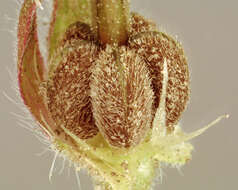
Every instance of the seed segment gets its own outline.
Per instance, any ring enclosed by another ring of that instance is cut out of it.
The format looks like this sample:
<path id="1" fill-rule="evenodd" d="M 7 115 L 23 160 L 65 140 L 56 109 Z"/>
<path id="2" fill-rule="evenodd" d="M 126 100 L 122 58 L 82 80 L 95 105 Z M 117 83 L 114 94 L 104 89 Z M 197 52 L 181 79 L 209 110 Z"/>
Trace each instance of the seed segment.
<path id="1" fill-rule="evenodd" d="M 70 38 L 65 42 L 64 46 L 59 48 L 56 56 L 52 59 L 53 63 L 51 65 L 47 87 L 48 106 L 52 116 L 58 126 L 62 126 L 70 130 L 73 134 L 78 136 L 81 139 L 87 139 L 92 137 L 98 133 L 98 130 L 94 123 L 94 121 L 91 109 L 91 104 L 89 94 L 90 89 L 89 85 L 90 81 L 90 76 L 91 74 L 90 69 L 94 60 L 97 55 L 97 48 L 95 44 L 91 42 L 80 39 L 75 39 L 73 35 L 69 35 L 67 31 L 65 36 Z"/>
<path id="2" fill-rule="evenodd" d="M 92 71 L 91 90 L 91 94 L 93 110 L 93 114 L 98 128 L 110 145 L 120 148 L 127 148 L 136 146 L 143 140 L 150 127 L 152 119 L 152 107 L 154 94 L 151 88 L 151 82 L 148 69 L 142 59 L 133 51 L 123 46 L 116 50 L 109 46 L 107 46 L 106 50 L 100 52 L 99 57 L 96 61 Z"/>
<path id="3" fill-rule="evenodd" d="M 156 24 L 154 22 L 150 21 L 147 19 L 146 19 L 142 16 L 135 12 L 133 12 L 132 14 L 131 12 L 130 27 L 130 33 L 129 37 L 134 36 L 141 33 L 146 32 L 157 31 Z"/>
<path id="4" fill-rule="evenodd" d="M 162 75 L 163 67 L 163 60 L 166 59 L 168 64 L 168 82 L 166 100 L 166 125 L 168 130 L 172 130 L 174 125 L 177 124 L 178 121 L 185 108 L 189 98 L 189 74 L 187 61 L 182 48 L 180 44 L 167 35 L 163 33 L 159 32 L 145 32 L 131 37 L 129 41 L 129 45 L 132 49 L 136 49 L 138 53 L 146 62 L 151 74 L 153 89 L 155 93 L 154 110 L 154 114 L 157 109 L 160 101 L 160 97 L 162 88 L 163 74 Z"/>
<path id="5" fill-rule="evenodd" d="M 92 41 L 93 43 L 95 36 L 94 38 L 93 32 L 90 27 L 90 26 L 84 23 L 78 21 L 74 23 L 69 26 L 64 34 L 62 42 L 63 44 L 60 45 L 64 45 L 65 42 L 66 43 L 75 40 L 79 40 Z"/>

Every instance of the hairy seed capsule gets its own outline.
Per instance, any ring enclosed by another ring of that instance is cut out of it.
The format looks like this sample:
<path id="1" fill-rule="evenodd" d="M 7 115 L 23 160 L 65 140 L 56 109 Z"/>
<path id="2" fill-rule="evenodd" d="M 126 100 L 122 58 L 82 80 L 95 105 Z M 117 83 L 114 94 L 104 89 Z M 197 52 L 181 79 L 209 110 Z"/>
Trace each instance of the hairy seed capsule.
<path id="1" fill-rule="evenodd" d="M 168 130 L 172 130 L 174 125 L 177 123 L 181 115 L 185 108 L 189 98 L 189 73 L 188 68 L 187 61 L 182 48 L 177 42 L 167 35 L 163 33 L 159 32 L 146 32 L 132 37 L 129 41 L 129 46 L 134 49 L 136 49 L 139 54 L 146 62 L 150 70 L 155 97 L 154 110 L 158 108 L 162 88 L 163 74 L 162 75 L 163 67 L 163 61 L 166 57 L 168 64 L 168 81 L 166 101 L 166 123 Z"/>
<path id="2" fill-rule="evenodd" d="M 149 72 L 144 62 L 135 52 L 124 47 L 120 47 L 119 50 L 114 50 L 111 46 L 107 46 L 106 50 L 100 52 L 98 60 L 97 59 L 93 68 L 91 86 L 91 94 L 94 117 L 98 128 L 110 145 L 121 148 L 127 148 L 136 146 L 143 140 L 147 132 L 150 128 L 152 119 L 153 91 L 151 87 L 151 81 L 149 76 Z"/>
<path id="3" fill-rule="evenodd" d="M 93 114 L 92 114 L 90 98 L 89 94 L 90 88 L 89 81 L 90 83 L 90 68 L 94 60 L 97 55 L 97 47 L 93 43 L 79 39 L 71 38 L 63 45 L 65 46 L 59 48 L 57 55 L 52 59 L 55 62 L 51 63 L 51 71 L 50 69 L 49 79 L 47 83 L 47 88 L 48 106 L 52 116 L 55 121 L 57 125 L 62 126 L 66 128 L 81 139 L 87 139 L 92 137 L 98 133 L 98 130 L 94 123 Z"/>

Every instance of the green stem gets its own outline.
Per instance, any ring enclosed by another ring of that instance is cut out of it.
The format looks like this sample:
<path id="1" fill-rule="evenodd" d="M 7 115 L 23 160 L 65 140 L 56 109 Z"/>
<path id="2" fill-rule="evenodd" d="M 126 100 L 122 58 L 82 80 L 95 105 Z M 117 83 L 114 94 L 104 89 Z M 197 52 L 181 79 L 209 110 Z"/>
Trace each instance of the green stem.
<path id="1" fill-rule="evenodd" d="M 98 32 L 99 40 L 101 44 L 111 44 L 122 45 L 126 43 L 128 38 L 129 18 L 129 4 L 128 0 L 97 0 L 97 4 L 98 26 Z"/>

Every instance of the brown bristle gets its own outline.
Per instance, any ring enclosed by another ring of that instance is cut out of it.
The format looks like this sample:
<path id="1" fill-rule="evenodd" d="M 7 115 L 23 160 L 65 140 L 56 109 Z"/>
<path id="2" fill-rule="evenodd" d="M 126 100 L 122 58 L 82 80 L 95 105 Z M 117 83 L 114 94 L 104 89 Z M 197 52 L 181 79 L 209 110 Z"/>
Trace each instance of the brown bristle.
<path id="1" fill-rule="evenodd" d="M 106 50 L 100 52 L 98 60 L 97 59 L 93 68 L 91 84 L 91 94 L 94 117 L 98 128 L 110 145 L 121 148 L 127 148 L 136 146 L 143 140 L 147 132 L 151 128 L 153 99 L 154 95 L 151 86 L 151 82 L 148 69 L 144 62 L 135 52 L 124 47 L 122 47 L 118 50 L 113 49 L 111 46 L 107 46 Z"/>
<path id="2" fill-rule="evenodd" d="M 147 64 L 149 68 L 152 79 L 153 88 L 155 93 L 154 112 L 158 108 L 162 86 L 163 74 L 162 75 L 163 65 L 163 61 L 166 57 L 168 64 L 168 81 L 166 101 L 166 123 L 168 130 L 172 130 L 174 125 L 177 123 L 181 115 L 185 108 L 189 98 L 189 73 L 187 61 L 182 48 L 180 44 L 167 35 L 163 33 L 159 32 L 148 32 L 137 35 L 133 37 L 129 40 L 129 45 L 132 49 L 136 49 L 138 54 L 143 57 Z"/>
<path id="3" fill-rule="evenodd" d="M 131 19 L 130 24 L 131 24 L 130 29 L 130 35 L 132 35 L 132 36 L 140 33 L 147 32 L 157 31 L 156 25 L 155 23 L 151 21 L 146 19 L 142 16 L 137 13 L 133 12 L 131 15 Z"/>
<path id="4" fill-rule="evenodd" d="M 66 128 L 81 139 L 87 139 L 92 137 L 98 133 L 98 130 L 94 123 L 93 114 L 92 114 L 90 98 L 89 94 L 90 90 L 90 84 L 89 86 L 91 71 L 90 69 L 94 60 L 97 55 L 97 48 L 93 43 L 81 40 L 71 40 L 70 43 L 66 43 L 64 47 L 61 47 L 57 54 L 54 58 L 52 64 L 54 65 L 51 70 L 49 75 L 49 79 L 47 84 L 47 88 L 48 106 L 52 116 L 55 121 L 57 125 L 62 126 Z"/>

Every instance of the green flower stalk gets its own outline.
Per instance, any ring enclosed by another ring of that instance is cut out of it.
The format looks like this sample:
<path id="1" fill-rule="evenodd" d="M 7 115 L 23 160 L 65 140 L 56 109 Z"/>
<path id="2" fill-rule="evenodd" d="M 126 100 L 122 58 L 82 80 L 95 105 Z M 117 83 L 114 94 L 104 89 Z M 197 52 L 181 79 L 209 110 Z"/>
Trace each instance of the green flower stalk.
<path id="1" fill-rule="evenodd" d="M 106 190 L 150 190 L 162 162 L 175 166 L 182 166 L 190 160 L 193 147 L 188 141 L 199 135 L 226 116 L 220 117 L 209 125 L 195 132 L 187 134 L 182 131 L 178 123 L 189 99 L 190 90 L 189 86 L 190 82 L 187 60 L 182 47 L 180 43 L 167 34 L 159 31 L 154 23 L 135 13 L 130 13 L 128 0 L 55 0 L 48 37 L 48 58 L 44 60 L 39 49 L 37 18 L 37 6 L 42 8 L 39 0 L 24 0 L 19 16 L 18 31 L 18 76 L 21 95 L 24 102 L 48 139 L 56 153 L 62 155 L 72 162 L 77 170 L 83 167 L 87 168 L 94 180 L 95 188 Z"/>

